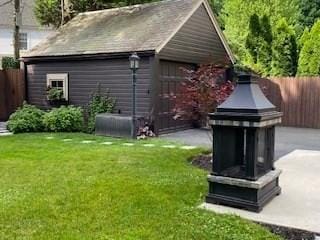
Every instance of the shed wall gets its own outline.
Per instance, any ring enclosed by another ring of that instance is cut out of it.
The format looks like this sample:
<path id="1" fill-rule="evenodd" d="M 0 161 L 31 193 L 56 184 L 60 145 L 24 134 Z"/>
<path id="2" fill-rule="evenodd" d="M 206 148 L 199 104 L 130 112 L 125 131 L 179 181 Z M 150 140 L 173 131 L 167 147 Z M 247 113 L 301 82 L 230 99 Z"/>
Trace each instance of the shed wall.
<path id="1" fill-rule="evenodd" d="M 229 59 L 228 55 L 214 26 L 203 4 L 202 4 L 190 18 L 182 27 L 176 34 L 165 46 L 159 53 L 160 59 L 200 64 L 205 63 L 219 63 L 227 61 Z"/>
<path id="2" fill-rule="evenodd" d="M 120 59 L 91 60 L 79 61 L 70 61 L 48 62 L 43 62 L 27 65 L 27 81 L 28 99 L 29 103 L 44 108 L 49 108 L 46 99 L 46 74 L 61 73 L 69 73 L 69 100 L 70 104 L 78 106 L 84 106 L 88 104 L 91 93 L 97 89 L 97 85 L 99 82 L 103 91 L 109 90 L 109 96 L 116 98 L 116 108 L 115 112 L 120 112 L 124 114 L 130 114 L 132 102 L 132 77 L 127 57 Z M 150 112 L 151 86 L 151 66 L 149 57 L 142 57 L 138 73 L 137 96 L 137 113 L 145 117 Z"/>

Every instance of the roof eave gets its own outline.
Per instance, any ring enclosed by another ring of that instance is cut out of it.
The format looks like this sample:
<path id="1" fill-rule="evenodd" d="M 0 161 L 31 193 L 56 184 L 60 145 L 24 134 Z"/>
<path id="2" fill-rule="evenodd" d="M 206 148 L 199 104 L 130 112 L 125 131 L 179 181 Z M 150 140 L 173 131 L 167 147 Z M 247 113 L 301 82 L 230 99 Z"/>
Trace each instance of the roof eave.
<path id="1" fill-rule="evenodd" d="M 229 45 L 223 32 L 220 27 L 218 22 L 207 0 L 202 0 L 202 2 L 204 5 L 212 22 L 225 49 L 231 61 L 233 65 L 234 64 L 236 63 L 236 59 Z"/>
<path id="2" fill-rule="evenodd" d="M 104 53 L 80 54 L 66 55 L 44 56 L 29 56 L 21 57 L 21 60 L 25 63 L 30 63 L 46 61 L 56 61 L 60 60 L 69 61 L 76 61 L 90 59 L 94 59 L 98 60 L 107 59 L 119 58 L 128 57 L 131 53 L 132 55 L 132 51 L 128 52 L 124 52 Z M 142 51 L 134 51 L 141 57 L 151 56 L 155 55 L 155 50 L 146 50 Z"/>

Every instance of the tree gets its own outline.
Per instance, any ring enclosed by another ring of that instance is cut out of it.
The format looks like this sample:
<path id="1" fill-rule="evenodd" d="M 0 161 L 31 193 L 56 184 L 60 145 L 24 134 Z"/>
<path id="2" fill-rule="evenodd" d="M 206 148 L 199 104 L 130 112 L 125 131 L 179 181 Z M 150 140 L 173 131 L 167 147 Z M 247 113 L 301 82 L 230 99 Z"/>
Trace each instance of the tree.
<path id="1" fill-rule="evenodd" d="M 297 46 L 295 33 L 293 27 L 289 26 L 285 18 L 281 18 L 277 23 L 274 32 L 274 37 L 272 47 L 272 75 L 277 76 L 295 76 L 297 68 Z"/>
<path id="2" fill-rule="evenodd" d="M 144 3 L 154 1 L 152 0 L 36 0 L 35 10 L 35 14 L 37 19 L 41 25 L 54 26 L 52 27 L 58 28 L 62 23 L 66 23 L 72 19 L 76 15 L 82 12 L 98 10 L 129 5 Z M 62 6 L 64 7 L 62 12 Z"/>
<path id="3" fill-rule="evenodd" d="M 259 16 L 265 16 L 269 17 L 271 26 L 275 25 L 277 21 L 283 17 L 285 17 L 288 23 L 294 26 L 297 24 L 297 20 L 300 13 L 298 8 L 299 4 L 299 0 L 233 0 L 225 1 L 221 13 L 221 18 L 223 19 L 225 31 L 226 36 L 234 52 L 238 58 L 243 62 L 247 61 L 248 52 L 245 46 L 246 38 L 248 34 L 249 30 L 249 24 L 250 18 L 253 14 L 257 14 Z"/>
<path id="4" fill-rule="evenodd" d="M 303 76 L 316 76 L 320 75 L 320 20 L 318 20 L 313 26 L 310 31 L 310 32 L 306 38 L 301 50 L 299 58 L 298 71 L 298 75 Z"/>
<path id="5" fill-rule="evenodd" d="M 257 14 L 253 14 L 250 19 L 249 26 L 249 31 L 248 35 L 246 39 L 246 47 L 251 58 L 250 61 L 254 70 L 263 74 L 264 75 L 269 75 L 271 68 L 270 68 L 272 57 L 271 59 L 272 53 L 272 49 L 271 47 L 273 38 L 272 33 L 269 17 L 265 15 L 260 19 Z"/>
<path id="6" fill-rule="evenodd" d="M 311 28 L 315 22 L 316 20 L 320 18 L 320 0 L 300 0 L 299 9 L 300 7 L 301 14 L 299 18 L 299 23 L 303 28 L 307 27 Z"/>
<path id="7" fill-rule="evenodd" d="M 232 92 L 234 88 L 234 86 L 231 81 L 219 81 L 226 69 L 226 67 L 214 65 L 201 65 L 196 71 L 192 70 L 182 69 L 185 79 L 182 83 L 178 91 L 178 95 L 172 96 L 172 99 L 175 103 L 174 111 L 175 115 L 175 119 L 179 119 L 192 120 L 197 123 L 205 118 L 209 112 L 213 112 L 217 105 L 221 104 Z"/>

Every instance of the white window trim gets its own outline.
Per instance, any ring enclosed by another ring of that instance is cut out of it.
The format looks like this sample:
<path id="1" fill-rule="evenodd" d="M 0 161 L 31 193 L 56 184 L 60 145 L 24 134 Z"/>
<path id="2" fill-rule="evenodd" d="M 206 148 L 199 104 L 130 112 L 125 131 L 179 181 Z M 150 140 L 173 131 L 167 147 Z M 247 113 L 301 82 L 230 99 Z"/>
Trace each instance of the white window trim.
<path id="1" fill-rule="evenodd" d="M 20 51 L 27 51 L 29 48 L 29 36 L 28 32 L 20 32 L 19 37 Z M 21 35 L 24 34 L 25 34 L 26 38 L 25 41 L 26 39 L 26 49 L 21 49 Z"/>
<path id="2" fill-rule="evenodd" d="M 51 82 L 54 81 L 58 80 L 63 81 L 63 95 L 66 100 L 69 100 L 69 93 L 68 78 L 68 74 L 66 73 L 64 74 L 47 74 L 47 86 L 51 86 Z"/>

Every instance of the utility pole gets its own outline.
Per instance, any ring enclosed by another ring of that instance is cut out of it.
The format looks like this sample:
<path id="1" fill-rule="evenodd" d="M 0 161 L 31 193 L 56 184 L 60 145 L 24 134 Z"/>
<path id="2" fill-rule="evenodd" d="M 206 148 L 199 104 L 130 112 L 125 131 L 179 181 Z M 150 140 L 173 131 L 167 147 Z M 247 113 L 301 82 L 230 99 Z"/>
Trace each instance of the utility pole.
<path id="1" fill-rule="evenodd" d="M 65 25 L 64 24 L 64 17 L 65 19 L 64 12 L 64 0 L 61 0 L 61 26 Z"/>
<path id="2" fill-rule="evenodd" d="M 20 1 L 22 0 L 14 0 L 14 36 L 13 46 L 14 44 L 14 58 L 17 60 L 19 60 L 20 56 L 20 28 L 21 16 Z"/>

